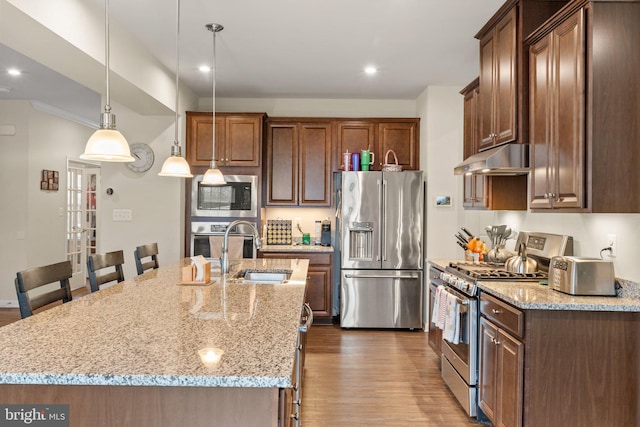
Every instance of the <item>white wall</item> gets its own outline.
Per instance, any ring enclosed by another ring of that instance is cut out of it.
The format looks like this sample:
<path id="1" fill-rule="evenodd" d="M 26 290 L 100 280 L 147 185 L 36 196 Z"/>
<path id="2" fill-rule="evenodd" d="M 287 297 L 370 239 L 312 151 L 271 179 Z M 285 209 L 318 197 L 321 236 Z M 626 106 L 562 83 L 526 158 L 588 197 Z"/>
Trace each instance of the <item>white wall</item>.
<path id="1" fill-rule="evenodd" d="M 518 231 L 523 230 L 527 231 L 531 230 L 570 235 L 574 238 L 574 254 L 579 256 L 598 257 L 601 249 L 605 247 L 607 234 L 612 233 L 617 235 L 617 256 L 613 258 L 605 258 L 613 261 L 615 272 L 617 277 L 640 283 L 640 264 L 637 259 L 638 253 L 638 242 L 640 242 L 640 214 L 586 214 L 552 213 L 510 212 L 496 212 L 495 217 L 495 224 L 507 224 L 515 227 Z M 638 195 L 630 195 L 630 197 L 638 197 Z"/>
<path id="2" fill-rule="evenodd" d="M 0 125 L 9 125 L 14 126 L 16 131 L 15 135 L 0 135 L 0 150 L 4 153 L 0 157 L 0 198 L 2 202 L 0 206 L 0 236 L 1 240 L 0 251 L 0 300 L 16 300 L 14 285 L 15 274 L 21 268 L 27 265 L 27 242 L 26 238 L 27 226 L 28 198 L 28 172 L 29 104 L 23 101 L 0 102 Z"/>
<path id="3" fill-rule="evenodd" d="M 65 215 L 59 216 L 59 210 L 66 207 L 66 160 L 79 158 L 93 129 L 32 109 L 28 102 L 3 100 L 0 104 L 0 125 L 10 124 L 16 127 L 16 136 L 0 136 L 0 143 L 4 154 L 0 161 L 0 172 L 3 184 L 1 194 L 3 200 L 0 227 L 2 242 L 0 265 L 0 306 L 16 304 L 16 296 L 13 283 L 16 271 L 65 260 Z M 184 252 L 184 180 L 157 176 L 165 159 L 169 156 L 174 137 L 173 116 L 141 116 L 112 101 L 112 107 L 118 118 L 118 128 L 131 143 L 146 142 L 155 150 L 156 159 L 152 168 L 144 174 L 133 173 L 120 163 L 102 163 L 98 210 L 100 231 L 98 237 L 98 253 L 121 249 L 125 252 L 125 278 L 136 276 L 133 252 L 137 245 L 155 242 L 159 244 L 161 265 L 179 260 Z M 42 169 L 60 171 L 59 192 L 40 191 L 39 182 Z M 113 222 L 112 209 L 132 209 L 133 222 Z M 107 187 L 115 189 L 112 197 L 106 194 Z M 180 131 L 184 136 L 184 123 L 181 119 Z M 192 104 L 194 99 L 184 100 Z"/>

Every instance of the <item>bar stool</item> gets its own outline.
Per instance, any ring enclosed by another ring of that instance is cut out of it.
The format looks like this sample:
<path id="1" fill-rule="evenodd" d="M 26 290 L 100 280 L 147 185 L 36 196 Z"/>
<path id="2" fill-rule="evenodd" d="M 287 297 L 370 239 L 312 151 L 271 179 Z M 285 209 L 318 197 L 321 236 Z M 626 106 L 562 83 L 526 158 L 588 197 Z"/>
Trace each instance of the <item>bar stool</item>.
<path id="1" fill-rule="evenodd" d="M 120 282 L 124 281 L 124 275 L 122 267 L 124 263 L 124 258 L 123 251 L 119 250 L 103 254 L 97 254 L 89 256 L 87 261 L 88 273 L 90 284 L 90 292 L 96 292 L 104 284 L 114 281 Z M 101 275 L 97 275 L 97 271 L 111 267 L 115 267 L 114 271 L 109 272 Z"/>
<path id="2" fill-rule="evenodd" d="M 15 286 L 19 303 L 21 317 L 24 318 L 31 316 L 33 311 L 57 301 L 68 302 L 72 300 L 70 285 L 69 280 L 72 275 L 72 271 L 71 262 L 68 260 L 63 262 L 30 269 L 18 272 L 15 281 Z M 40 287 L 60 281 L 60 288 L 34 296 L 30 296 L 29 292 Z"/>
<path id="3" fill-rule="evenodd" d="M 158 247 L 157 243 L 149 244 L 137 247 L 134 252 L 134 256 L 138 275 L 143 274 L 146 270 L 159 268 L 158 257 Z M 143 262 L 143 258 L 147 258 L 149 257 L 152 259 Z"/>

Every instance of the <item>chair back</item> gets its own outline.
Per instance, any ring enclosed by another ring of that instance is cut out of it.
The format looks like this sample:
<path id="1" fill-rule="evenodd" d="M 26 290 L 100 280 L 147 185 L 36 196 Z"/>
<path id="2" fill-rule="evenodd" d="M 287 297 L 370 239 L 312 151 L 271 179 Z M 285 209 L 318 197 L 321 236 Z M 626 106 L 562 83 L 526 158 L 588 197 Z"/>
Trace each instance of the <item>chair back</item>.
<path id="1" fill-rule="evenodd" d="M 124 255 L 122 250 L 101 254 L 97 254 L 89 256 L 87 262 L 89 280 L 91 293 L 98 291 L 101 285 L 114 281 L 120 282 L 124 281 L 124 275 L 122 267 L 124 263 Z M 111 267 L 115 267 L 112 271 L 98 275 L 97 272 Z"/>
<path id="2" fill-rule="evenodd" d="M 68 302 L 72 300 L 70 285 L 69 280 L 72 275 L 72 271 L 71 262 L 68 260 L 63 262 L 30 269 L 18 272 L 15 281 L 15 286 L 19 303 L 21 317 L 24 318 L 31 316 L 33 311 L 57 301 Z M 51 284 L 56 282 L 60 282 L 60 288 L 48 292 L 40 293 L 34 296 L 30 296 L 29 292 L 40 287 Z"/>
<path id="3" fill-rule="evenodd" d="M 159 268 L 158 255 L 158 247 L 157 243 L 149 244 L 137 247 L 134 252 L 134 256 L 136 264 L 137 274 L 139 275 L 143 274 L 146 270 Z M 145 261 L 142 259 L 151 257 L 151 258 Z"/>

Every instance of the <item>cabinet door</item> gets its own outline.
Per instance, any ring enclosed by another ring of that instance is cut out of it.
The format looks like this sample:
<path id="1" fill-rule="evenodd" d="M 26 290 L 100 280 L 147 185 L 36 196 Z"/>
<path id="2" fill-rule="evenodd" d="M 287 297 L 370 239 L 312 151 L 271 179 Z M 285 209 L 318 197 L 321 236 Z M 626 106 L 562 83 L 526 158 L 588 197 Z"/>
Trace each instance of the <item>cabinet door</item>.
<path id="1" fill-rule="evenodd" d="M 256 115 L 252 116 L 230 116 L 226 117 L 226 126 L 225 131 L 226 140 L 224 146 L 224 157 L 223 164 L 227 166 L 260 166 L 260 153 L 262 134 L 262 117 Z"/>
<path id="2" fill-rule="evenodd" d="M 584 180 L 584 110 L 585 106 L 584 93 L 585 89 L 584 46 L 584 9 L 580 9 L 552 33 L 554 40 L 553 48 L 555 107 L 555 116 L 557 120 L 553 125 L 554 133 L 553 137 L 555 158 L 553 166 L 554 174 L 553 192 L 554 196 L 553 207 L 562 208 L 578 208 L 583 206 Z"/>
<path id="3" fill-rule="evenodd" d="M 487 148 L 492 146 L 494 142 L 493 132 L 494 112 L 494 96 L 493 96 L 495 81 L 494 63 L 495 41 L 495 32 L 489 32 L 480 42 L 480 74 L 479 81 L 480 85 L 478 103 L 479 125 L 479 134 L 478 149 Z"/>
<path id="4" fill-rule="evenodd" d="M 402 165 L 403 170 L 418 170 L 419 161 L 418 120 L 414 122 L 408 123 L 387 122 L 378 123 L 377 128 L 377 136 L 378 142 L 376 152 L 376 156 L 380 156 L 375 160 L 378 165 L 385 163 L 385 155 L 388 150 L 393 150 L 397 156 L 398 164 Z M 389 154 L 388 163 L 394 163 L 393 155 Z M 380 166 L 375 169 L 380 171 Z"/>
<path id="5" fill-rule="evenodd" d="M 306 292 L 306 299 L 314 313 L 314 316 L 329 318 L 332 316 L 331 291 L 331 282 L 332 270 L 331 266 L 321 265 L 309 266 L 308 275 L 308 280 Z"/>
<path id="6" fill-rule="evenodd" d="M 343 169 L 342 153 L 349 151 L 350 153 L 359 152 L 365 149 L 375 150 L 375 124 L 371 122 L 357 121 L 338 121 L 336 124 L 337 129 L 336 148 L 336 156 L 334 160 L 334 170 L 338 170 Z"/>
<path id="7" fill-rule="evenodd" d="M 209 167 L 212 157 L 212 148 L 213 144 L 212 137 L 212 113 L 191 112 L 187 112 L 186 129 L 186 159 L 191 166 L 200 166 Z M 216 161 L 219 162 L 224 155 L 225 133 L 225 119 L 221 116 L 216 116 Z"/>
<path id="8" fill-rule="evenodd" d="M 479 89 L 478 86 L 464 95 L 463 108 L 463 160 L 478 152 L 479 130 L 478 101 Z"/>
<path id="9" fill-rule="evenodd" d="M 332 122 L 324 123 L 300 123 L 299 142 L 299 188 L 300 192 L 298 200 L 299 206 L 331 206 L 331 161 L 333 133 Z"/>
<path id="10" fill-rule="evenodd" d="M 530 107 L 530 119 L 529 132 L 531 168 L 530 191 L 531 196 L 530 207 L 534 209 L 551 208 L 551 200 L 549 196 L 553 173 L 552 168 L 552 109 L 552 57 L 551 36 L 547 36 L 530 47 L 529 53 Z"/>
<path id="11" fill-rule="evenodd" d="M 485 176 L 465 175 L 463 177 L 464 198 L 463 203 L 463 207 L 468 208 L 485 209 L 489 208 L 487 190 L 487 180 Z"/>
<path id="12" fill-rule="evenodd" d="M 298 123 L 269 123 L 267 131 L 267 205 L 298 205 Z"/>
<path id="13" fill-rule="evenodd" d="M 530 119 L 531 167 L 532 172 L 531 189 L 531 209 L 554 208 L 583 208 L 585 187 L 584 178 L 584 92 L 585 88 L 584 47 L 584 11 L 580 9 L 550 34 L 530 47 L 530 98 L 531 102 Z"/>
<path id="14" fill-rule="evenodd" d="M 516 103 L 517 99 L 516 86 L 516 62 L 517 43 L 516 28 L 517 24 L 516 13 L 515 6 L 508 15 L 504 17 L 496 27 L 495 54 L 495 85 L 494 132 L 495 138 L 494 145 L 512 141 L 516 139 Z"/>
<path id="15" fill-rule="evenodd" d="M 480 319 L 480 342 L 479 371 L 478 398 L 479 406 L 492 423 L 496 426 L 496 414 L 497 402 L 496 398 L 497 392 L 496 375 L 498 359 L 498 351 L 495 343 L 498 333 L 497 327 L 482 317 Z"/>
<path id="16" fill-rule="evenodd" d="M 524 357 L 523 344 L 502 330 L 499 330 L 496 339 L 496 347 L 498 351 L 496 378 L 496 386 L 497 396 L 495 410 L 495 426 L 518 427 L 522 426 L 523 392 L 523 364 Z"/>
<path id="17" fill-rule="evenodd" d="M 517 23 L 515 6 L 480 42 L 480 94 L 479 98 L 480 122 L 480 134 L 479 149 L 488 148 L 494 145 L 512 141 L 516 138 L 516 104 L 517 98 L 516 85 Z"/>

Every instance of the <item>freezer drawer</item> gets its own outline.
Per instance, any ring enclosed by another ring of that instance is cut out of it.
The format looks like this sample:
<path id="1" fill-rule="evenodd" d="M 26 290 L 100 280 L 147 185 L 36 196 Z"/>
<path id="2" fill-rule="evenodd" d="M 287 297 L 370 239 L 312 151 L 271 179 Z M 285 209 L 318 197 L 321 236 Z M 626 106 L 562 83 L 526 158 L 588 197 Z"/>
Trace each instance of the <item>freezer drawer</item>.
<path id="1" fill-rule="evenodd" d="M 341 326 L 345 328 L 402 328 L 421 329 L 423 324 L 423 294 L 422 271 L 394 270 L 390 271 L 378 270 L 343 270 L 341 280 Z"/>

